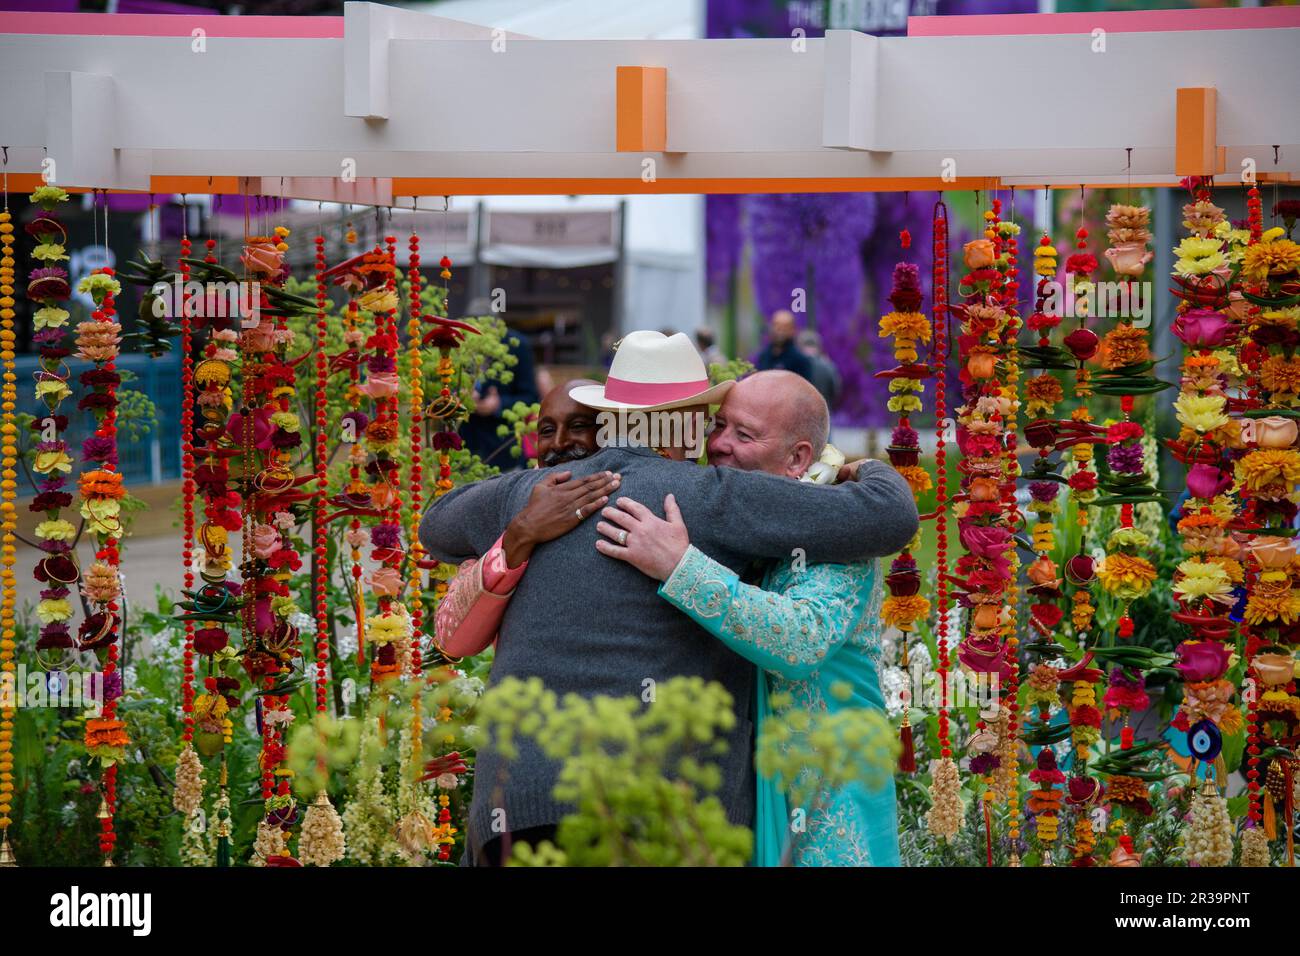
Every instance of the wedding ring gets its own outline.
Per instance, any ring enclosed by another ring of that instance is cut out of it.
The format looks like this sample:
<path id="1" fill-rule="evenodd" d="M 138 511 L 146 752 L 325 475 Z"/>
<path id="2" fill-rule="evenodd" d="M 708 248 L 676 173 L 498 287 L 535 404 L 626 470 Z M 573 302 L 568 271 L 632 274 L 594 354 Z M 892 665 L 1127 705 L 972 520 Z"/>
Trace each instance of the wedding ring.
<path id="1" fill-rule="evenodd" d="M 618 539 L 620 546 L 625 546 L 627 541 L 628 535 L 627 530 L 620 530 Z"/>
<path id="2" fill-rule="evenodd" d="M 579 521 L 583 521 L 583 515 L 581 506 L 575 510 L 576 515 Z"/>

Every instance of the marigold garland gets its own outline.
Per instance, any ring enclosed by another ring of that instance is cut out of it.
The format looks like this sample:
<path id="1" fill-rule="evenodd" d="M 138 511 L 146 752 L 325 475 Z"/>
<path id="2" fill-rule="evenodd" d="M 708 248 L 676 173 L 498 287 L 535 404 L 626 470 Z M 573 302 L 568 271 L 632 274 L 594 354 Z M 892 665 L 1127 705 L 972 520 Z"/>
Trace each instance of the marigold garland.
<path id="1" fill-rule="evenodd" d="M 14 231 L 6 192 L 4 209 L 0 211 L 0 361 L 3 365 L 3 381 L 0 389 L 0 535 L 0 681 L 15 682 L 16 621 L 15 614 L 17 587 L 15 572 L 16 557 L 17 433 L 15 418 L 17 397 L 15 365 L 15 286 Z M 13 859 L 8 834 L 13 803 L 14 781 L 13 745 L 14 741 L 15 700 L 0 701 L 0 858 Z"/>

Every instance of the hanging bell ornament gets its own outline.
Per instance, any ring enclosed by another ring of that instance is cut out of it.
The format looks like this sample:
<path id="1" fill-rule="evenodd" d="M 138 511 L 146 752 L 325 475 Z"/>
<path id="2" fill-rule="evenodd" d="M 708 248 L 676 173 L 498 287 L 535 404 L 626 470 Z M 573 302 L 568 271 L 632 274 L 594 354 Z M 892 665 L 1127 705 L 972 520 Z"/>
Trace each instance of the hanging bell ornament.
<path id="1" fill-rule="evenodd" d="M 106 798 L 107 797 L 101 796 L 101 802 L 96 815 L 97 819 L 103 820 L 111 818 L 112 815 L 109 809 Z"/>
<path id="2" fill-rule="evenodd" d="M 17 867 L 18 865 L 7 834 L 6 834 L 0 842 L 0 867 Z"/>

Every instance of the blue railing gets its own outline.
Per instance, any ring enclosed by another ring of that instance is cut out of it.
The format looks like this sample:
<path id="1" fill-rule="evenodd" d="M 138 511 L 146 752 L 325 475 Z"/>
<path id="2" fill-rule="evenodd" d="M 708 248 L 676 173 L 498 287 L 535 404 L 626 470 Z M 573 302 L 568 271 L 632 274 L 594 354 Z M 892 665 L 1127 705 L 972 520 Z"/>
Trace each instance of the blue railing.
<path id="1" fill-rule="evenodd" d="M 118 357 L 116 364 L 119 370 L 134 374 L 135 379 L 121 387 L 144 393 L 156 406 L 157 420 L 149 432 L 132 441 L 122 434 L 119 444 L 119 468 L 128 484 L 156 483 L 180 478 L 180 357 L 176 353 L 159 358 L 127 353 Z M 72 359 L 67 361 L 71 372 L 69 383 L 74 393 L 59 409 L 70 420 L 65 436 L 74 460 L 79 461 L 81 441 L 93 432 L 95 422 L 92 412 L 77 410 L 77 401 L 86 391 L 79 383 L 79 375 L 92 366 L 84 361 Z M 35 398 L 33 374 L 39 366 L 35 355 L 20 355 L 15 359 L 18 378 L 18 411 L 34 415 L 46 413 L 46 406 Z M 34 493 L 20 473 L 19 495 Z M 24 448 L 30 436 L 24 436 Z"/>

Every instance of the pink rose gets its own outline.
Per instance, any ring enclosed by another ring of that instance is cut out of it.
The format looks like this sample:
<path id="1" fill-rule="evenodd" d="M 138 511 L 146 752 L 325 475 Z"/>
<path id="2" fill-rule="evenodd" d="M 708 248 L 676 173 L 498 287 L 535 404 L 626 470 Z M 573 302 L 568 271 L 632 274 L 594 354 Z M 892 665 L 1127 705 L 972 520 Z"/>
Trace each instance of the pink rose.
<path id="1" fill-rule="evenodd" d="M 386 372 L 384 373 L 373 373 L 369 376 L 368 381 L 358 386 L 358 390 L 372 398 L 377 399 L 390 397 L 396 395 L 400 387 L 397 372 Z"/>
<path id="2" fill-rule="evenodd" d="M 377 596 L 395 596 L 401 592 L 403 585 L 400 573 L 393 567 L 383 567 L 373 572 L 369 578 L 369 585 Z"/>
<path id="3" fill-rule="evenodd" d="M 369 532 L 363 528 L 351 529 L 346 533 L 345 538 L 350 548 L 358 550 L 363 548 L 369 543 Z"/>
<path id="4" fill-rule="evenodd" d="M 1189 469 L 1186 478 L 1187 489 L 1194 497 L 1206 500 L 1213 499 L 1231 486 L 1233 482 L 1232 474 L 1221 469 L 1216 465 L 1197 463 Z"/>
<path id="5" fill-rule="evenodd" d="M 282 541 L 280 531 L 268 525 L 256 524 L 252 533 L 252 546 L 255 553 L 259 558 L 266 559 L 280 547 Z"/>
<path id="6" fill-rule="evenodd" d="M 969 524 L 961 527 L 959 535 L 962 545 L 971 553 L 989 560 L 996 560 L 1005 556 L 1011 537 L 1009 529 L 1001 527 L 992 527 Z"/>
<path id="7" fill-rule="evenodd" d="M 1189 683 L 1202 683 L 1215 680 L 1227 671 L 1230 652 L 1223 644 L 1211 641 L 1183 642 L 1177 646 L 1178 659 L 1174 665 L 1182 674 L 1185 681 Z"/>
<path id="8" fill-rule="evenodd" d="M 1197 308 L 1176 317 L 1173 326 L 1174 335 L 1192 348 L 1217 348 L 1227 343 L 1235 330 L 1233 325 L 1227 317 L 1220 313 L 1211 309 Z"/>
<path id="9" fill-rule="evenodd" d="M 1113 269 L 1118 275 L 1129 276 L 1141 276 L 1145 270 L 1145 266 L 1153 258 L 1153 253 L 1147 250 L 1144 243 L 1121 243 L 1105 250 L 1104 255 L 1110 262 Z"/>

